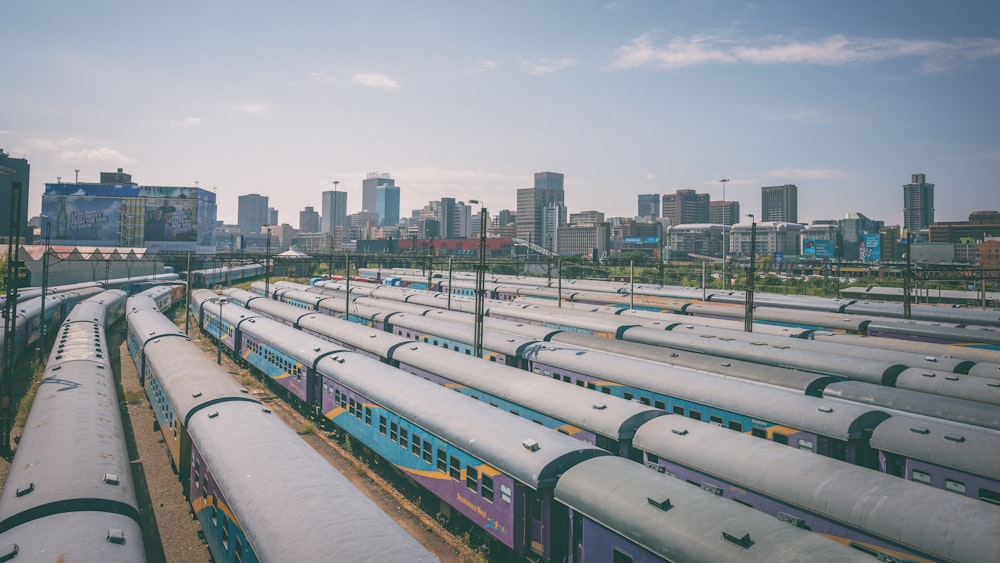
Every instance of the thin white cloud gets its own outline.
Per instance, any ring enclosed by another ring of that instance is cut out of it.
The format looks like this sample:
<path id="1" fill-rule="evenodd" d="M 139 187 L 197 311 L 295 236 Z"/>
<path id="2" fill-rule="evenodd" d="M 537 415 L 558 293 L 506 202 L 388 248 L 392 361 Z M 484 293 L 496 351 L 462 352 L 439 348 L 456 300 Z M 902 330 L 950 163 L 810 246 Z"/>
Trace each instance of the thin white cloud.
<path id="1" fill-rule="evenodd" d="M 534 61 L 523 61 L 524 66 L 529 74 L 536 75 L 547 74 L 560 71 L 575 65 L 577 63 L 572 58 L 563 58 L 554 59 L 541 59 Z"/>
<path id="2" fill-rule="evenodd" d="M 203 120 L 199 117 L 190 117 L 179 120 L 171 120 L 171 125 L 183 127 L 193 127 L 201 124 Z"/>
<path id="3" fill-rule="evenodd" d="M 852 38 L 841 35 L 835 35 L 815 41 L 800 41 L 779 37 L 770 37 L 755 41 L 738 42 L 717 36 L 702 35 L 685 38 L 676 37 L 657 45 L 652 34 L 645 33 L 618 49 L 611 66 L 615 69 L 649 68 L 674 69 L 709 63 L 789 64 L 809 64 L 827 66 L 862 64 L 907 57 L 921 59 L 922 67 L 925 71 L 942 70 L 955 61 L 972 61 L 1000 56 L 1000 39 L 958 39 L 949 41 L 927 40 Z"/>
<path id="4" fill-rule="evenodd" d="M 353 76 L 352 81 L 357 84 L 371 88 L 385 90 L 394 90 L 400 88 L 397 81 L 385 75 L 376 73 L 361 73 Z"/>
<path id="5" fill-rule="evenodd" d="M 823 180 L 841 178 L 847 177 L 843 171 L 834 169 L 806 169 L 783 167 L 783 168 L 771 171 L 766 174 L 768 177 L 785 180 Z"/>
<path id="6" fill-rule="evenodd" d="M 22 140 L 15 149 L 18 153 L 29 154 L 34 158 L 45 156 L 57 160 L 74 163 L 84 163 L 88 162 L 117 164 L 121 165 L 133 163 L 134 160 L 118 150 L 107 146 L 88 146 L 83 140 L 73 137 L 58 139 L 31 138 Z"/>
<path id="7" fill-rule="evenodd" d="M 493 60 L 487 59 L 481 59 L 474 64 L 472 69 L 472 73 L 482 73 L 496 70 L 499 66 Z"/>
<path id="8" fill-rule="evenodd" d="M 244 113 L 251 114 L 262 114 L 266 112 L 266 107 L 261 104 L 243 104 L 235 107 L 236 110 Z"/>
<path id="9" fill-rule="evenodd" d="M 335 82 L 335 77 L 331 74 L 323 72 L 318 71 L 314 71 L 309 74 L 309 80 L 314 83 L 323 84 L 331 84 Z"/>

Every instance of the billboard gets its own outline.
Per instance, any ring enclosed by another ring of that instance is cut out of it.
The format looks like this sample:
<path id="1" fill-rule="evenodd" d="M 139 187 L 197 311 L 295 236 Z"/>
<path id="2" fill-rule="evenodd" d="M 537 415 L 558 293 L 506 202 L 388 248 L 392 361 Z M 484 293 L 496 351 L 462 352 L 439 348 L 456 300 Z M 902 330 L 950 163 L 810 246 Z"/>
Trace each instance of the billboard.
<path id="1" fill-rule="evenodd" d="M 859 247 L 859 259 L 865 262 L 876 262 L 880 261 L 880 250 L 881 238 L 879 234 L 864 234 L 860 236 Z"/>
<path id="2" fill-rule="evenodd" d="M 182 241 L 197 241 L 198 209 L 198 200 L 185 198 L 147 198 L 145 202 L 144 220 L 145 220 L 144 237 L 146 242 Z"/>
<path id="3" fill-rule="evenodd" d="M 54 229 L 52 235 L 53 239 L 75 242 L 79 244 L 108 245 L 117 245 L 119 238 L 119 213 L 121 202 L 119 198 L 95 197 L 82 197 L 44 194 L 42 204 L 42 213 L 51 219 Z"/>
<path id="4" fill-rule="evenodd" d="M 61 196 L 115 197 L 113 198 L 132 197 L 138 197 L 140 193 L 140 187 L 136 185 L 92 184 L 66 183 L 46 183 L 44 195 Z"/>
<path id="5" fill-rule="evenodd" d="M 814 256 L 817 258 L 833 258 L 835 254 L 834 245 L 834 241 L 825 239 L 803 239 L 803 249 L 802 254 L 807 255 Z"/>
<path id="6" fill-rule="evenodd" d="M 626 244 L 658 244 L 660 241 L 660 237 L 653 236 L 651 237 L 624 237 L 622 241 Z"/>

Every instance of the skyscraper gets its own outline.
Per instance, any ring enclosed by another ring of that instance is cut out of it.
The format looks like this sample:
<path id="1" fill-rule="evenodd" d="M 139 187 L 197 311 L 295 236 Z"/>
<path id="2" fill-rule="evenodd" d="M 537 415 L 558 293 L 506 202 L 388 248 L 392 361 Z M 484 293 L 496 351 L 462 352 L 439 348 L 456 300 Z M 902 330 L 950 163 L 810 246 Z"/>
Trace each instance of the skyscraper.
<path id="1" fill-rule="evenodd" d="M 376 208 L 381 226 L 392 226 L 399 224 L 400 202 L 400 188 L 392 184 L 382 184 L 377 187 L 376 192 Z"/>
<path id="2" fill-rule="evenodd" d="M 267 224 L 272 225 L 278 225 L 278 210 L 272 207 L 268 207 L 268 219 Z"/>
<path id="3" fill-rule="evenodd" d="M 792 223 L 797 223 L 797 187 L 791 183 L 787 185 L 762 187 L 762 214 L 761 221 L 772 221 Z"/>
<path id="4" fill-rule="evenodd" d="M 661 198 L 660 194 L 638 194 L 638 209 L 637 216 L 642 217 L 660 217 L 661 202 Z"/>
<path id="5" fill-rule="evenodd" d="M 0 236 L 23 235 L 28 232 L 27 221 L 27 211 L 29 196 L 29 188 L 30 166 L 25 158 L 12 158 L 0 148 L 0 166 L 13 173 L 0 172 L 0 209 Z M 9 218 L 9 209 L 12 204 L 11 195 L 14 183 L 19 183 L 21 187 L 21 197 L 19 214 L 20 233 L 13 233 Z"/>
<path id="6" fill-rule="evenodd" d="M 740 205 L 738 201 L 728 200 L 730 201 L 714 201 L 710 202 L 710 213 L 709 222 L 712 224 L 727 224 L 731 226 L 740 222 Z"/>
<path id="7" fill-rule="evenodd" d="M 377 212 L 377 191 L 378 187 L 383 185 L 394 186 L 395 184 L 389 173 L 377 172 L 370 172 L 363 181 L 362 190 L 362 211 L 368 211 Z"/>
<path id="8" fill-rule="evenodd" d="M 320 214 L 314 210 L 312 206 L 308 206 L 302 211 L 300 211 L 299 226 L 299 231 L 305 233 L 311 233 L 320 232 Z"/>
<path id="9" fill-rule="evenodd" d="M 706 193 L 699 194 L 689 188 L 684 190 L 677 190 L 675 194 L 663 194 L 662 199 L 662 217 L 671 219 L 673 225 L 702 223 L 708 223 L 710 218 L 710 195 Z"/>
<path id="10" fill-rule="evenodd" d="M 904 228 L 910 231 L 917 231 L 928 228 L 934 221 L 934 184 L 927 183 L 923 173 L 911 174 L 911 184 L 904 184 Z"/>
<path id="11" fill-rule="evenodd" d="M 343 191 L 323 191 L 322 196 L 321 221 L 321 232 L 333 232 L 334 224 L 340 231 L 348 226 L 347 221 L 347 192 Z"/>
<path id="12" fill-rule="evenodd" d="M 564 183 L 564 174 L 549 172 L 540 172 L 534 174 L 534 188 L 517 189 L 517 203 L 516 234 L 517 238 L 531 242 L 540 246 L 544 244 L 543 224 L 544 220 L 544 209 L 554 203 L 562 205 L 565 203 L 563 187 Z"/>
<path id="13" fill-rule="evenodd" d="M 260 233 L 263 225 L 267 224 L 268 220 L 268 197 L 257 194 L 246 194 L 238 197 L 238 226 L 243 233 Z"/>

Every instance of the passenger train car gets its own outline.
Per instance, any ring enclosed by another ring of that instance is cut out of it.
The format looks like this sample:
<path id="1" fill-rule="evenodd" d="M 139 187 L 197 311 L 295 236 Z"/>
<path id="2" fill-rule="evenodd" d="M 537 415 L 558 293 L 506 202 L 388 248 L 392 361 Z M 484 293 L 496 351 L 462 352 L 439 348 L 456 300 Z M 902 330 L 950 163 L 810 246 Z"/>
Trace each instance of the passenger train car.
<path id="1" fill-rule="evenodd" d="M 216 561 L 316 561 L 333 559 L 356 560 L 371 559 L 428 561 L 435 558 L 300 438 L 185 337 L 164 327 L 165 318 L 142 303 L 129 301 L 129 347 L 142 371 L 144 384 L 169 453 L 194 512 L 204 531 L 209 548 Z"/>
<path id="2" fill-rule="evenodd" d="M 245 265 L 227 266 L 222 266 L 218 267 L 191 271 L 187 278 L 193 288 L 200 288 L 211 287 L 218 284 L 230 285 L 236 282 L 263 275 L 265 271 L 264 265 L 260 264 L 243 264 Z"/>
<path id="3" fill-rule="evenodd" d="M 140 515 L 112 367 L 104 329 L 122 318 L 125 292 L 111 289 L 76 304 L 54 336 L 56 340 L 37 391 L 0 499 L 0 561 L 142 561 L 146 559 Z"/>
<path id="4" fill-rule="evenodd" d="M 634 493 L 673 499 L 672 509 L 679 512 L 666 517 L 666 503 L 649 512 L 639 506 L 624 510 L 653 524 L 669 524 L 654 538 L 625 529 L 607 527 L 613 514 L 622 517 L 622 508 L 596 513 L 580 502 L 572 512 L 554 496 L 561 477 L 580 468 L 583 476 L 565 491 L 567 501 L 584 486 L 596 490 L 608 487 L 606 467 L 618 467 L 599 460 L 610 453 L 467 397 L 356 352 L 331 347 L 329 343 L 263 317 L 226 312 L 235 306 L 223 304 L 221 318 L 234 320 L 235 342 L 253 341 L 259 348 L 245 359 L 276 384 L 302 376 L 303 389 L 317 388 L 321 413 L 335 425 L 440 500 L 443 511 L 461 515 L 488 537 L 495 548 L 547 561 L 609 560 L 616 555 L 638 561 L 671 559 L 684 552 L 691 561 L 716 561 L 722 553 L 732 560 L 778 560 L 805 556 L 822 560 L 831 557 L 857 558 L 858 554 L 798 533 L 802 530 L 758 519 L 759 515 L 732 504 L 709 502 L 709 496 L 647 471 L 630 482 Z M 204 327 L 216 307 L 211 294 L 196 292 L 191 302 Z M 603 534 L 583 535 L 570 529 L 588 522 L 605 526 Z M 255 325 L 253 337 L 238 334 Z M 585 473 L 587 467 L 606 468 Z"/>

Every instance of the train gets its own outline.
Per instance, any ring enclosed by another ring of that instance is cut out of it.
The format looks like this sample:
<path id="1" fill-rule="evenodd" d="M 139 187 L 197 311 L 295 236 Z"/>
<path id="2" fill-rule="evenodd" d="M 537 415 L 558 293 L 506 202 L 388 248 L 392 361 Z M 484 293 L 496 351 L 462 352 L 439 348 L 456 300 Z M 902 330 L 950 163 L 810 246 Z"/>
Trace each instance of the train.
<path id="1" fill-rule="evenodd" d="M 105 332 L 107 327 L 123 318 L 126 292 L 109 289 L 77 303 L 54 333 L 56 338 L 0 497 L 0 561 L 109 561 L 134 562 L 146 560 L 140 515 L 113 372 Z"/>
<path id="2" fill-rule="evenodd" d="M 466 451 L 490 453 L 493 458 L 477 458 L 498 473 L 519 465 L 521 457 L 505 453 L 502 444 L 525 434 L 510 437 L 496 429 L 513 425 L 505 406 L 491 404 L 491 400 L 463 401 L 455 385 L 439 386 L 434 394 L 427 385 L 435 380 L 426 372 L 407 378 L 401 375 L 377 384 L 388 365 L 335 341 L 331 344 L 340 351 L 330 352 L 331 341 L 317 339 L 286 324 L 232 304 L 242 296 L 230 291 L 227 303 L 209 292 L 197 292 L 192 297 L 193 314 L 208 335 L 219 337 L 232 354 L 286 390 L 290 378 L 297 390 L 290 395 L 309 411 L 309 389 L 319 387 L 312 379 L 322 380 L 323 392 L 311 400 L 321 400 L 323 415 L 415 480 L 437 470 L 440 480 L 450 478 L 459 490 L 473 468 L 424 448 L 425 430 L 456 437 Z M 569 537 L 601 542 L 598 553 L 567 539 L 571 548 L 534 553 L 548 560 L 555 557 L 575 562 L 598 554 L 597 560 L 612 559 L 612 532 L 625 535 L 628 540 L 645 543 L 667 532 L 635 514 L 635 509 L 650 512 L 649 505 L 671 511 L 674 496 L 645 494 L 646 506 L 634 501 L 656 472 L 645 470 L 640 462 L 649 454 L 640 448 L 629 448 L 629 453 L 615 449 L 604 454 L 619 454 L 612 461 L 600 455 L 578 461 L 558 479 L 552 498 L 558 502 L 546 510 L 545 500 L 537 511 L 540 520 L 516 527 L 566 530 Z M 942 534 L 952 539 L 953 530 L 941 531 L 938 517 L 925 511 L 902 533 L 889 521 L 880 523 L 871 517 L 878 512 L 856 513 L 837 530 L 822 531 L 860 552 L 896 560 L 918 558 L 964 560 L 972 553 L 985 554 L 992 548 L 977 540 L 960 548 L 940 539 Z M 999 521 L 1000 513 L 989 504 L 934 490 L 885 474 L 789 448 L 780 447 L 802 458 L 814 458 L 828 470 L 849 469 L 859 482 L 837 494 L 859 499 L 872 492 L 872 483 L 887 487 L 894 494 L 878 495 L 882 514 L 907 512 L 926 503 L 929 494 L 943 515 L 961 512 L 985 518 L 987 528 Z M 573 403 L 562 410 L 599 411 L 613 398 L 591 391 L 589 396 L 572 397 L 549 394 L 537 397 L 537 403 Z M 426 488 L 474 522 L 494 521 L 490 505 L 482 505 L 485 515 L 463 511 L 463 500 L 480 500 L 428 484 Z M 412 340 L 406 343 L 387 340 L 384 344 L 399 352 L 410 362 L 421 344 Z M 456 371 L 468 370 L 461 354 L 439 353 L 438 371 L 454 363 Z M 289 306 L 285 311 L 298 318 L 295 324 L 312 326 L 321 315 Z M 419 418 L 402 417 L 398 426 L 390 416 L 386 427 L 378 412 L 391 406 Z M 532 449 L 542 442 L 537 436 L 560 435 L 552 430 L 531 432 L 521 446 Z M 636 434 L 663 417 L 670 416 L 661 410 L 658 416 L 649 416 L 637 423 Z M 566 509 L 571 513 L 568 523 L 557 523 L 550 518 Z M 476 490 L 483 494 L 482 466 L 475 467 Z M 726 432 L 745 441 L 748 448 L 759 441 L 745 434 Z M 518 414 L 526 417 L 518 427 L 539 423 L 522 410 Z M 332 375 L 324 372 L 326 358 L 336 358 Z M 357 376 L 348 375 L 352 363 L 359 363 Z M 746 535 L 725 533 L 728 542 Z M 821 503 L 800 510 L 820 512 Z M 334 396 L 328 407 L 326 395 L 332 386 Z M 367 391 L 361 398 L 353 393 L 359 386 Z M 357 339 L 379 338 L 362 331 Z M 470 403 L 477 407 L 477 415 L 467 410 Z M 535 493 L 547 500 L 548 496 L 536 487 Z M 492 495 L 496 481 L 492 479 L 488 483 Z M 937 536 L 922 540 L 918 538 L 925 533 Z M 574 523 L 583 511 L 586 517 L 578 524 Z M 955 530 L 965 529 L 963 524 L 955 521 Z M 251 303 L 266 303 L 266 299 L 253 299 Z M 424 459 L 425 466 L 409 459 Z M 346 392 L 338 385 L 349 383 Z M 710 520 L 701 524 L 710 530 Z M 390 443 L 383 449 L 386 434 Z M 664 558 L 664 550 L 654 552 Z M 686 418 L 689 424 L 702 424 Z M 408 447 L 413 456 L 404 455 Z M 588 525 L 596 529 L 582 531 Z"/>
<path id="3" fill-rule="evenodd" d="M 904 316 L 902 305 L 853 299 L 771 294 L 755 292 L 755 321 L 785 326 L 796 326 L 814 330 L 844 330 L 856 334 L 945 343 L 951 345 L 975 345 L 1000 351 L 1000 314 L 996 310 L 922 305 L 911 305 L 911 321 L 900 321 Z M 745 292 L 586 280 L 563 280 L 560 288 L 552 287 L 553 281 L 543 286 L 541 278 L 487 275 L 487 288 L 489 298 L 508 301 L 531 296 L 552 300 L 632 307 L 690 315 L 698 314 L 744 319 Z M 450 283 L 443 273 L 422 274 L 418 271 L 360 269 L 359 274 L 372 279 L 388 280 L 390 285 L 473 296 L 474 277 L 464 272 L 452 273 Z M 942 329 L 932 333 L 925 331 L 927 324 Z"/>
<path id="4" fill-rule="evenodd" d="M 263 404 L 205 355 L 175 325 L 159 312 L 154 296 L 142 295 L 130 299 L 127 305 L 128 348 L 148 396 L 174 468 L 203 531 L 210 552 L 216 561 L 316 561 L 333 559 L 356 560 L 371 559 L 429 561 L 437 559 L 334 468 Z"/>
<path id="5" fill-rule="evenodd" d="M 233 266 L 225 265 L 217 267 L 192 271 L 185 276 L 192 288 L 206 288 L 221 284 L 228 285 L 248 279 L 257 277 L 265 273 L 265 265 L 253 263 Z"/>
<path id="6" fill-rule="evenodd" d="M 766 386 L 679 371 L 668 366 L 624 357 L 630 350 L 616 349 L 616 356 L 579 348 L 596 342 L 612 346 L 612 341 L 560 330 L 528 330 L 511 322 L 505 329 L 529 339 L 495 338 L 491 341 L 506 363 L 524 370 L 694 418 L 703 419 L 739 431 L 886 472 L 894 471 L 909 478 L 911 474 L 892 469 L 888 460 L 910 459 L 912 464 L 921 460 L 937 467 L 936 476 L 962 474 L 962 482 L 987 483 L 967 490 L 970 496 L 986 499 L 1000 487 L 1000 472 L 993 463 L 977 458 L 976 449 L 1000 450 L 1000 440 L 994 432 L 959 423 L 961 443 L 975 441 L 980 445 L 975 448 L 956 447 L 942 437 L 948 433 L 947 423 L 923 416 L 936 432 L 903 450 L 872 448 L 871 435 L 890 415 L 900 420 L 914 420 L 913 415 L 886 407 L 907 405 L 925 415 L 942 414 L 956 423 L 971 419 L 985 428 L 996 428 L 998 413 L 992 405 L 933 396 L 927 393 L 896 394 L 877 407 L 865 399 L 865 390 L 828 378 L 789 373 L 788 378 L 804 376 L 805 390 L 814 389 L 811 397 L 776 389 L 773 380 L 758 379 Z M 425 318 L 433 314 L 426 309 L 413 315 L 394 313 L 395 303 L 378 316 L 361 311 L 362 297 L 352 307 L 353 321 L 369 322 L 375 327 L 426 342 L 433 336 L 433 343 L 455 348 L 460 339 L 468 338 L 470 318 L 451 312 L 439 312 L 458 328 L 450 330 Z M 278 299 L 331 314 L 343 313 L 344 298 L 294 291 L 295 284 L 286 283 L 272 291 Z M 830 387 L 843 391 L 839 399 L 850 399 L 852 392 L 862 400 L 833 402 L 815 397 Z M 250 308 L 261 309 L 258 299 L 249 303 Z M 948 407 L 960 409 L 958 413 L 941 412 Z M 300 326 L 308 316 L 295 322 Z M 945 486 L 939 477 L 938 486 Z"/>

